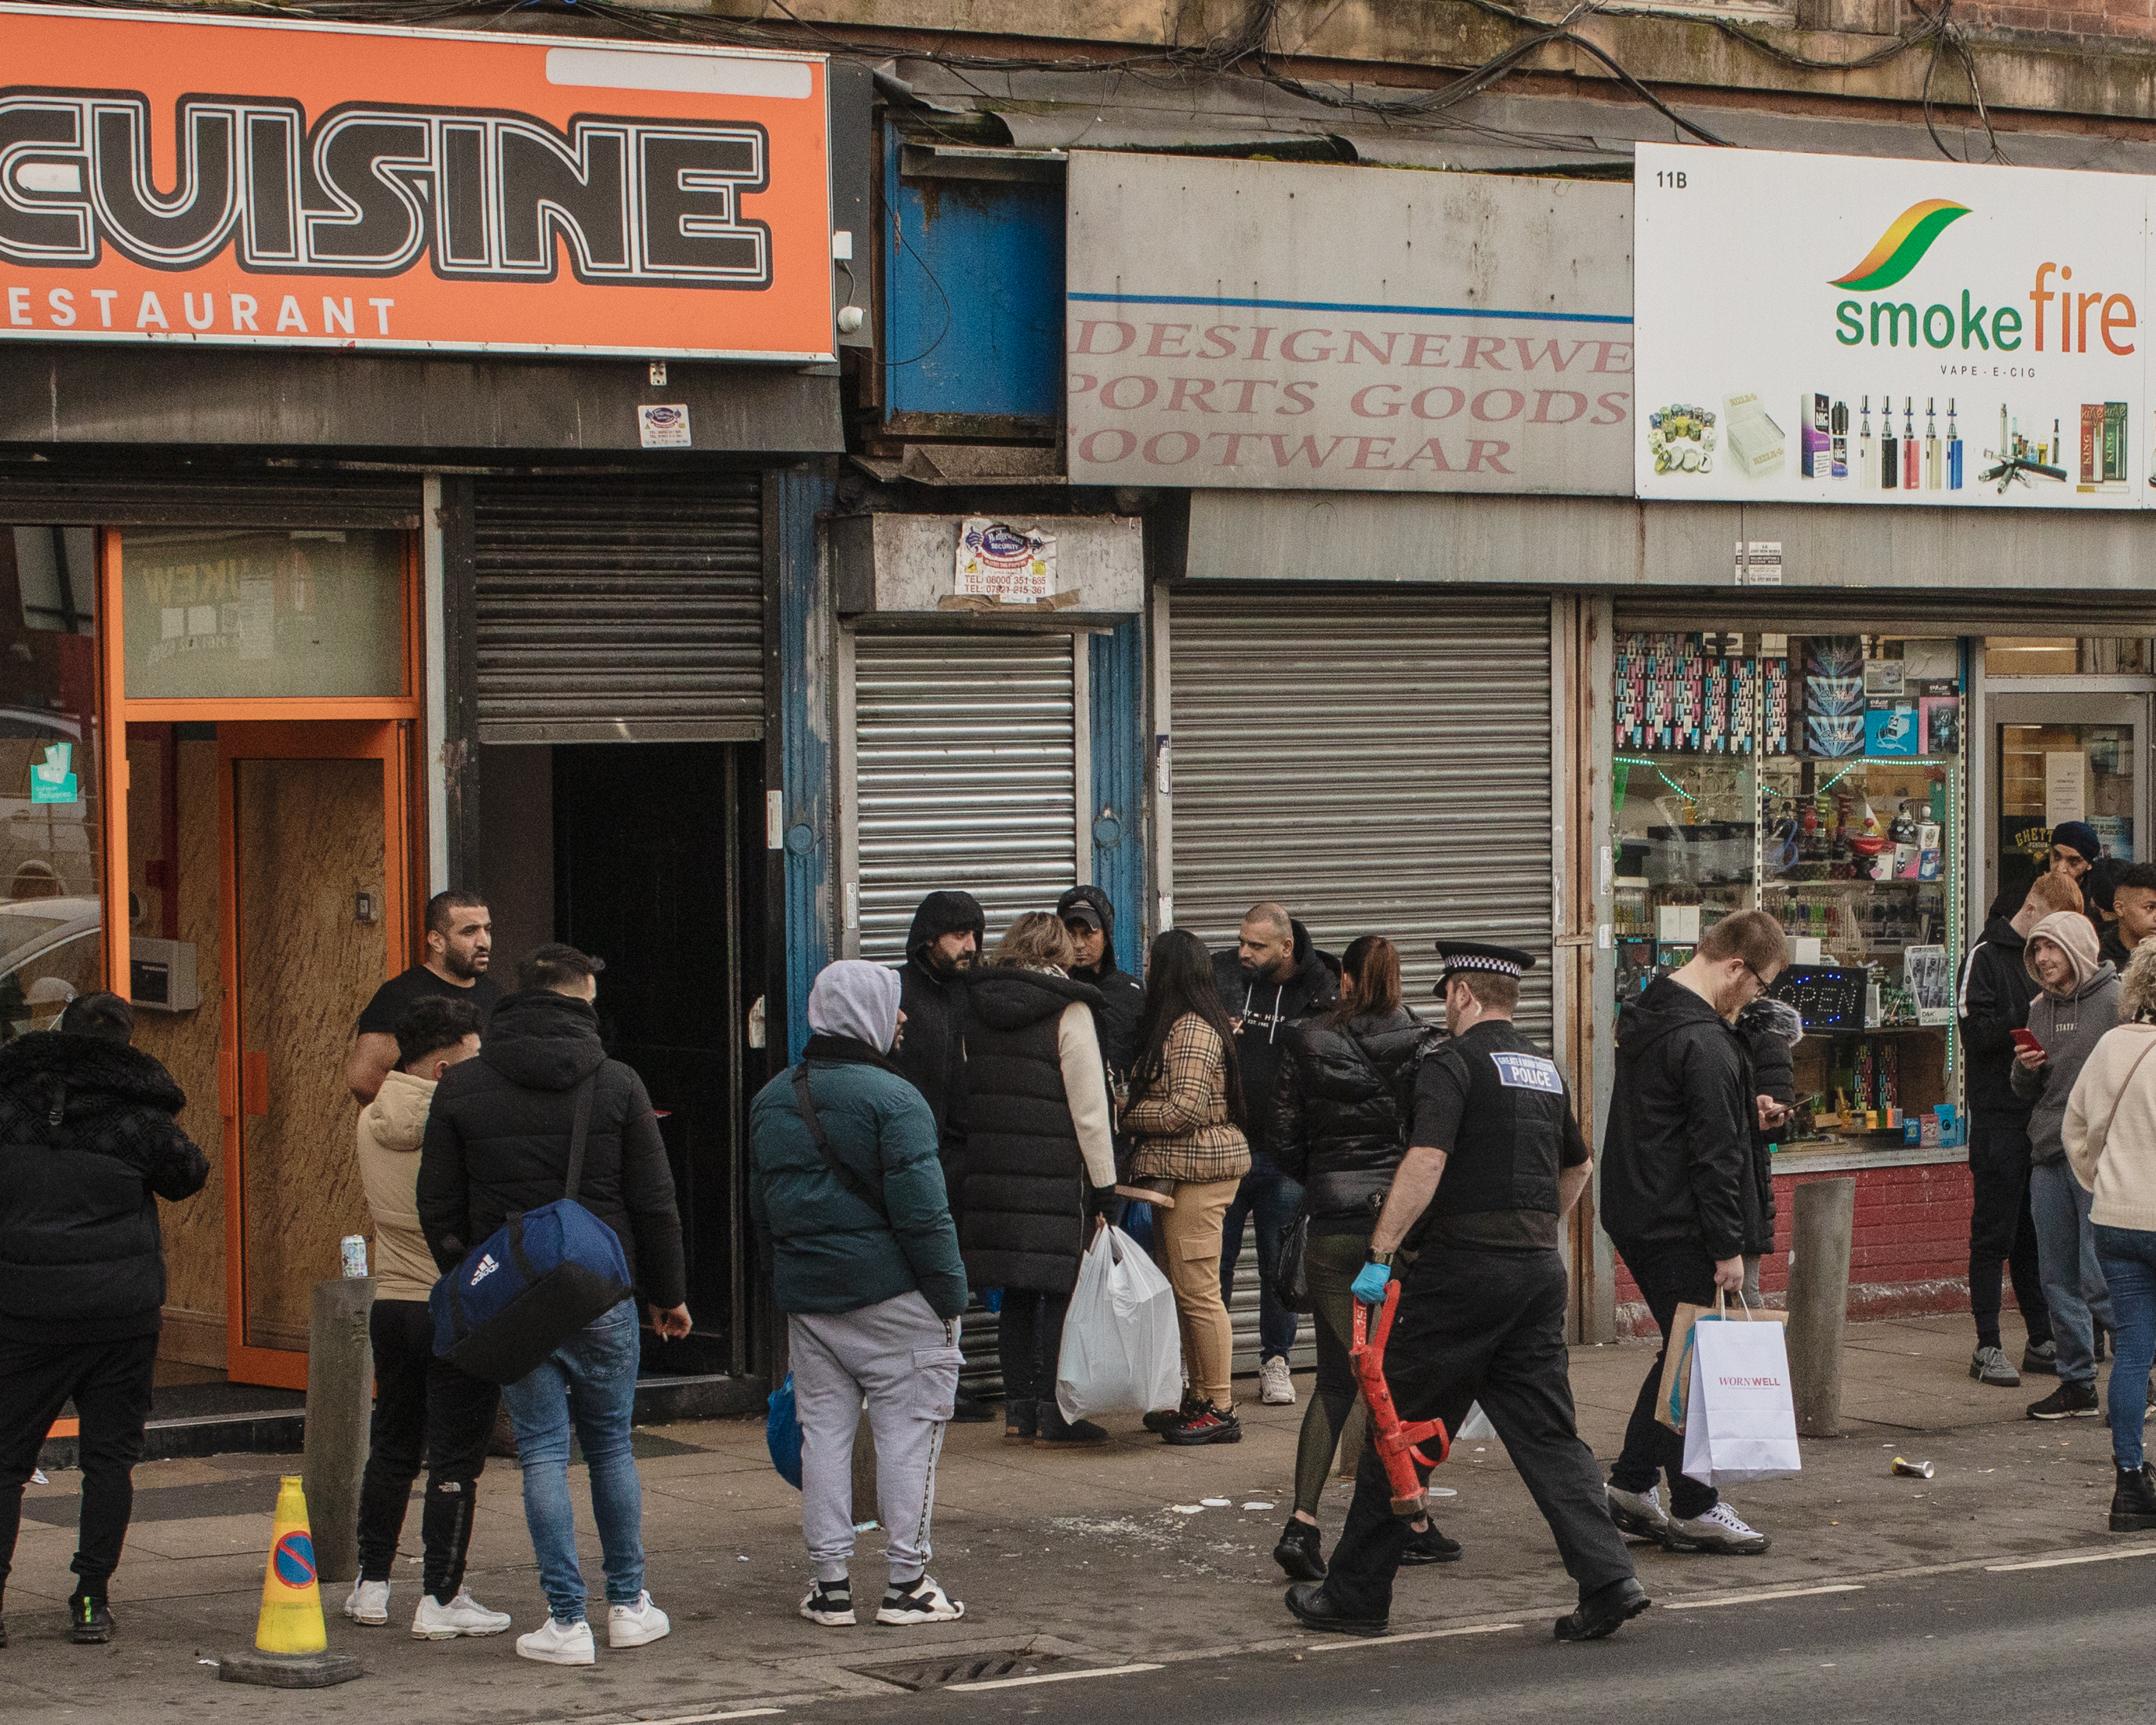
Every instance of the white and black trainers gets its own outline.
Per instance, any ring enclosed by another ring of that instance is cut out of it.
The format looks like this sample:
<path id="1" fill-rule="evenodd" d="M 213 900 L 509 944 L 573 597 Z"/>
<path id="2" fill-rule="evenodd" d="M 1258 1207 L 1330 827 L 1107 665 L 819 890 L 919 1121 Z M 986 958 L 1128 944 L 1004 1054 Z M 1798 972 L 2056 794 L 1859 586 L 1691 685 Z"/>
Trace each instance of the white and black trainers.
<path id="1" fill-rule="evenodd" d="M 1288 1361 L 1284 1357 L 1274 1356 L 1262 1361 L 1260 1374 L 1261 1389 L 1260 1400 L 1263 1405 L 1295 1405 L 1296 1399 Z"/>
<path id="2" fill-rule="evenodd" d="M 908 1584 L 891 1584 L 878 1609 L 875 1620 L 879 1625 L 900 1625 L 956 1620 L 964 1616 L 965 1604 L 952 1600 L 935 1579 L 925 1573 Z"/>
<path id="3" fill-rule="evenodd" d="M 1666 1542 L 1672 1550 L 1690 1550 L 1717 1554 L 1763 1554 L 1770 1548 L 1768 1537 L 1748 1527 L 1726 1503 L 1718 1502 L 1699 1517 L 1671 1520 Z"/>
<path id="4" fill-rule="evenodd" d="M 823 1626 L 854 1626 L 857 1621 L 850 1592 L 850 1579 L 842 1578 L 834 1582 L 815 1581 L 799 1606 L 799 1614 L 805 1619 Z"/>
<path id="5" fill-rule="evenodd" d="M 1660 1497 L 1659 1483 L 1643 1492 L 1632 1492 L 1611 1485 L 1604 1486 L 1611 1519 L 1621 1532 L 1666 1544 L 1671 1520 Z"/>

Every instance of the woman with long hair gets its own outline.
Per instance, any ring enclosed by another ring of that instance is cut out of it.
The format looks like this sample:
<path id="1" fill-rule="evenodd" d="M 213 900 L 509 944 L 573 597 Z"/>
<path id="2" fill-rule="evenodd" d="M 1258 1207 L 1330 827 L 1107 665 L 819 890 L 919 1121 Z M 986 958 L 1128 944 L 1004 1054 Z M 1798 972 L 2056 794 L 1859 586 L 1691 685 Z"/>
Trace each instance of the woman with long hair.
<path id="1" fill-rule="evenodd" d="M 1440 1034 L 1403 1006 L 1398 948 L 1383 936 L 1364 935 L 1345 950 L 1338 1001 L 1321 1015 L 1292 1022 L 1282 1029 L 1283 1052 L 1268 1142 L 1282 1172 L 1305 1188 L 1301 1214 L 1307 1220 L 1305 1271 L 1315 1324 L 1317 1358 L 1316 1389 L 1303 1420 L 1297 1455 L 1295 1507 L 1273 1555 L 1291 1579 L 1315 1582 L 1326 1575 L 1316 1512 L 1357 1387 L 1350 1359 L 1354 1302 L 1351 1284 L 1363 1264 L 1372 1230 L 1405 1150 L 1415 1067 Z M 1412 1530 L 1401 1561 L 1413 1564 L 1455 1558 L 1460 1550 L 1424 1519 Z"/>
<path id="2" fill-rule="evenodd" d="M 1145 1423 L 1173 1445 L 1191 1445 L 1240 1440 L 1229 1382 L 1233 1334 L 1219 1282 L 1224 1216 L 1252 1160 L 1242 1121 L 1240 1081 L 1231 1024 L 1221 1004 L 1207 947 L 1188 931 L 1169 930 L 1155 937 L 1148 957 L 1146 1006 L 1122 1129 L 1135 1142 L 1132 1178 L 1141 1183 L 1173 1181 L 1172 1205 L 1156 1209 L 1157 1247 L 1176 1296 L 1188 1389 L 1181 1409 L 1147 1414 Z"/>
<path id="3" fill-rule="evenodd" d="M 964 1118 L 968 1137 L 957 1211 L 960 1245 L 971 1286 L 1003 1289 L 999 1350 L 1006 1395 L 1005 1441 L 1060 1447 L 1105 1444 L 1108 1433 L 1091 1421 L 1065 1422 L 1057 1407 L 1055 1388 L 1064 1326 L 1082 1253 L 1115 1195 L 1112 1116 L 1095 1015 L 1102 1003 L 1100 992 L 1065 975 L 1075 957 L 1071 937 L 1058 917 L 1031 912 L 1015 920 L 985 966 L 968 972 Z"/>

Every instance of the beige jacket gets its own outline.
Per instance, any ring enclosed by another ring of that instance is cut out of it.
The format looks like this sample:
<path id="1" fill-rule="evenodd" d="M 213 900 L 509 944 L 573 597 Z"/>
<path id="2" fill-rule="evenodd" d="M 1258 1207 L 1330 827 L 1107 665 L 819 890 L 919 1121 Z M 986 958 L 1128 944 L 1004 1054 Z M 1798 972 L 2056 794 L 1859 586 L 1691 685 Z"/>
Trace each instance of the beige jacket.
<path id="1" fill-rule="evenodd" d="M 375 1230 L 373 1267 L 377 1299 L 424 1301 L 439 1276 L 419 1224 L 416 1194 L 421 1145 L 436 1083 L 393 1068 L 375 1099 L 360 1114 L 357 1130 L 358 1161 Z"/>
<path id="2" fill-rule="evenodd" d="M 2118 1228 L 2156 1232 L 2156 1024 L 2128 1023 L 2108 1030 L 2089 1055 L 2071 1094 L 2062 1130 L 2066 1155 L 2075 1176 L 2093 1195 L 2092 1221 Z"/>

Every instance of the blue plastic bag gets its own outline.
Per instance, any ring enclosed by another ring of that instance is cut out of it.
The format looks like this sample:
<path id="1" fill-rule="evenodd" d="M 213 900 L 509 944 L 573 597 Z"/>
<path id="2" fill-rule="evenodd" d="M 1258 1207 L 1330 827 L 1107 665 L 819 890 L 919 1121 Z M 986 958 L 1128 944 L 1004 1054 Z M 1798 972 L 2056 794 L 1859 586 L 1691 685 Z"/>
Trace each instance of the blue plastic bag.
<path id="1" fill-rule="evenodd" d="M 793 1378 L 790 1371 L 767 1399 L 767 1445 L 774 1468 L 786 1481 L 798 1491 L 802 1488 L 802 1433 L 797 1413 Z"/>

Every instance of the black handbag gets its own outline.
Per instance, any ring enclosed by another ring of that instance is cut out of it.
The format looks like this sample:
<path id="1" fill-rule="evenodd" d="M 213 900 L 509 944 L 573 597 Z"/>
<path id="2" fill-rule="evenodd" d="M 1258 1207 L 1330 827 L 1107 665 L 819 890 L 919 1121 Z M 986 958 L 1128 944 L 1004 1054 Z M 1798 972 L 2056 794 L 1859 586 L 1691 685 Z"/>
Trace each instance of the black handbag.
<path id="1" fill-rule="evenodd" d="M 1310 1218 L 1299 1209 L 1296 1218 L 1281 1230 L 1272 1290 L 1279 1301 L 1291 1312 L 1307 1315 L 1314 1311 L 1307 1281 L 1306 1255 Z"/>

